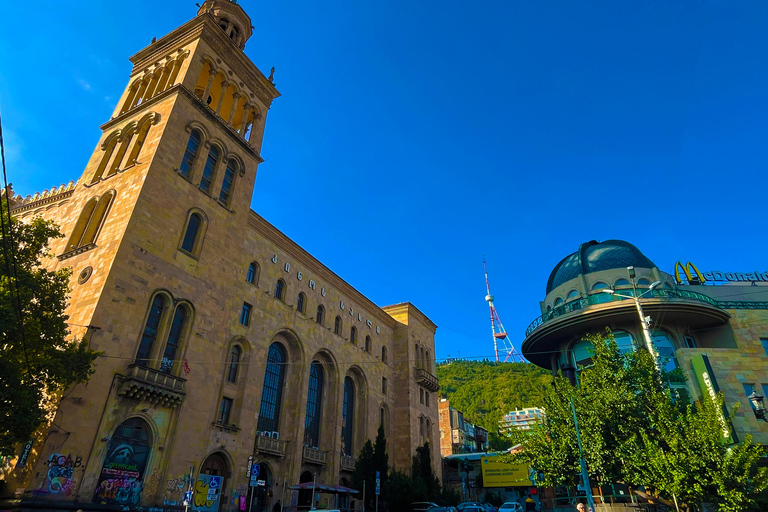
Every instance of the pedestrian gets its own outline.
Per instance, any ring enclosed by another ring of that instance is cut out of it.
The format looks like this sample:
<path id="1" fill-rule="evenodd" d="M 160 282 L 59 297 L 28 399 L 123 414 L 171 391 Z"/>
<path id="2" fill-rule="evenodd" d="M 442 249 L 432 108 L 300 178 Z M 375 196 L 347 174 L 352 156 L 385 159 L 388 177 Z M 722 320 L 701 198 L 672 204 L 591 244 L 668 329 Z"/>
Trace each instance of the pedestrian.
<path id="1" fill-rule="evenodd" d="M 528 497 L 525 502 L 525 511 L 528 512 L 535 512 L 536 506 L 536 505 L 533 499 L 529 496 Z"/>
<path id="2" fill-rule="evenodd" d="M 576 507 L 577 512 L 585 512 L 585 507 L 583 503 L 578 503 Z"/>

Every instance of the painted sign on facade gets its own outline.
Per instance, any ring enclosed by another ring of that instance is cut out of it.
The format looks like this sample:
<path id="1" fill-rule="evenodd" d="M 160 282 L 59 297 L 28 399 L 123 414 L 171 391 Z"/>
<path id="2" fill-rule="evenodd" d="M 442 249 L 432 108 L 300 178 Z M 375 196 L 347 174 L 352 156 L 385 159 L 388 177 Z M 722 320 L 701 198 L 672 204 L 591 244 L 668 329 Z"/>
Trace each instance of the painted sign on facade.
<path id="1" fill-rule="evenodd" d="M 222 477 L 212 475 L 200 474 L 196 482 L 195 488 L 193 509 L 202 512 L 218 512 L 220 493 L 222 485 Z"/>
<path id="2" fill-rule="evenodd" d="M 690 362 L 695 375 L 702 395 L 708 395 L 714 399 L 716 395 L 720 390 L 712 368 L 706 355 L 702 354 L 695 354 Z M 718 416 L 722 431 L 723 443 L 730 444 L 737 442 L 736 437 L 729 420 L 728 412 L 724 404 Z"/>
<path id="3" fill-rule="evenodd" d="M 127 506 L 139 504 L 143 488 L 143 479 L 150 448 L 140 443 L 135 443 L 125 439 L 113 438 L 107 451 L 93 499 L 94 503 L 113 504 Z"/>
<path id="4" fill-rule="evenodd" d="M 79 456 L 64 455 L 60 453 L 54 453 L 50 455 L 46 464 L 48 468 L 45 481 L 42 490 L 46 493 L 68 496 L 74 493 L 77 483 L 74 473 L 75 468 L 79 468 L 82 464 L 82 458 Z"/>
<path id="5" fill-rule="evenodd" d="M 488 487 L 530 486 L 531 482 L 529 475 L 529 465 L 525 464 L 512 464 L 503 462 L 497 457 L 481 457 L 481 466 L 483 481 L 483 486 Z"/>

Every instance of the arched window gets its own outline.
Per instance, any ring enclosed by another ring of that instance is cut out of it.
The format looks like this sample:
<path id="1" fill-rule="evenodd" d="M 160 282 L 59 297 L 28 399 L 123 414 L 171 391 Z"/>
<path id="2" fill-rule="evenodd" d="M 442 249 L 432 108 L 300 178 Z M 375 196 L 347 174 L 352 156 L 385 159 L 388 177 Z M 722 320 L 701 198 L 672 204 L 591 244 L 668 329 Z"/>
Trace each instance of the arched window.
<path id="1" fill-rule="evenodd" d="M 188 316 L 188 312 L 186 307 L 182 305 L 176 308 L 163 355 L 160 370 L 165 373 L 171 373 Z"/>
<path id="2" fill-rule="evenodd" d="M 381 358 L 382 362 L 386 363 L 387 361 L 387 348 L 386 346 L 382 346 L 381 351 Z"/>
<path id="3" fill-rule="evenodd" d="M 231 383 L 236 383 L 242 351 L 240 347 L 236 345 L 234 345 L 231 350 L 230 354 L 228 371 L 227 374 L 227 381 Z"/>
<path id="4" fill-rule="evenodd" d="M 259 271 L 259 265 L 255 262 L 251 262 L 248 268 L 246 279 L 249 283 L 253 284 L 257 284 Z"/>
<path id="5" fill-rule="evenodd" d="M 150 128 L 153 123 L 153 118 L 147 118 L 139 128 L 135 142 L 126 162 L 127 166 L 138 164 L 138 157 L 139 157 Z"/>
<path id="6" fill-rule="evenodd" d="M 323 380 L 323 371 L 322 366 L 318 361 L 313 361 L 310 368 L 310 375 L 306 409 L 304 444 L 311 447 L 319 447 L 319 442 L 320 426 L 322 406 Z"/>
<path id="7" fill-rule="evenodd" d="M 166 301 L 163 295 L 156 295 L 152 302 L 139 347 L 134 364 L 145 367 L 148 366 L 152 352 L 154 344 L 157 338 L 160 324 L 166 305 Z"/>
<path id="8" fill-rule="evenodd" d="M 602 282 L 595 282 L 592 286 L 591 290 L 597 290 L 605 288 L 609 287 L 608 286 L 606 283 Z"/>
<path id="9" fill-rule="evenodd" d="M 203 216 L 197 212 L 192 212 L 189 216 L 180 248 L 182 250 L 195 257 L 199 254 L 203 236 L 205 224 Z"/>
<path id="10" fill-rule="evenodd" d="M 415 355 L 414 364 L 415 368 L 421 368 L 421 363 L 420 352 L 418 344 L 415 344 L 414 351 L 415 349 Z"/>
<path id="11" fill-rule="evenodd" d="M 211 146 L 208 154 L 199 186 L 205 193 L 209 193 L 221 152 L 216 146 Z"/>
<path id="12" fill-rule="evenodd" d="M 580 341 L 572 346 L 572 353 L 573 361 L 577 369 L 580 370 L 585 367 L 589 367 L 593 365 L 594 348 L 590 341 Z"/>
<path id="13" fill-rule="evenodd" d="M 104 153 L 98 167 L 91 180 L 91 184 L 98 182 L 101 178 L 111 158 L 118 141 L 119 135 L 119 131 L 115 131 L 106 138 L 102 146 Z"/>
<path id="14" fill-rule="evenodd" d="M 580 295 L 578 290 L 570 290 L 566 298 L 567 301 L 569 301 L 573 299 L 579 298 Z"/>
<path id="15" fill-rule="evenodd" d="M 190 135 L 181 164 L 180 163 L 179 171 L 182 176 L 186 178 L 190 177 L 192 170 L 199 148 L 202 138 L 201 134 L 198 130 L 194 129 L 190 133 Z"/>
<path id="16" fill-rule="evenodd" d="M 365 346 L 364 348 L 366 352 L 370 353 L 371 351 L 371 340 L 370 336 L 367 335 L 365 339 Z"/>
<path id="17" fill-rule="evenodd" d="M 425 361 L 424 368 L 431 372 L 432 370 L 431 359 L 429 350 L 425 350 Z"/>
<path id="18" fill-rule="evenodd" d="M 67 252 L 94 243 L 104 223 L 107 214 L 115 195 L 115 191 L 109 191 L 97 199 L 93 198 L 86 203 L 74 228 L 67 246 Z"/>
<path id="19" fill-rule="evenodd" d="M 302 313 L 306 313 L 306 298 L 305 293 L 301 292 L 298 294 L 297 301 L 297 310 Z"/>
<path id="20" fill-rule="evenodd" d="M 336 334 L 340 334 L 341 332 L 341 317 L 337 315 L 335 318 L 334 323 L 334 333 Z"/>
<path id="21" fill-rule="evenodd" d="M 119 139 L 120 145 L 114 158 L 107 171 L 107 175 L 108 177 L 117 173 L 121 166 L 123 159 L 132 140 L 135 132 L 135 125 L 131 124 L 129 127 L 125 128 L 121 134 Z"/>
<path id="22" fill-rule="evenodd" d="M 267 362 L 257 427 L 257 431 L 279 431 L 279 420 L 284 383 L 285 373 L 285 367 L 287 360 L 285 350 L 280 343 L 275 342 L 270 345 Z"/>
<path id="23" fill-rule="evenodd" d="M 344 383 L 343 407 L 342 412 L 342 453 L 347 456 L 353 456 L 354 452 L 353 446 L 354 416 L 355 387 L 353 381 L 350 377 L 346 377 Z"/>
<path id="24" fill-rule="evenodd" d="M 143 479 L 151 448 L 150 428 L 145 421 L 137 417 L 132 417 L 120 424 L 112 435 L 106 450 L 101 473 L 99 474 L 93 501 L 103 504 L 124 506 L 128 502 L 138 502 L 140 495 L 134 494 L 136 488 L 141 489 Z M 132 467 L 130 471 L 122 471 L 118 469 L 128 464 Z M 116 495 L 113 489 L 118 488 L 124 490 Z"/>
<path id="25" fill-rule="evenodd" d="M 637 280 L 637 286 L 649 287 L 651 283 L 650 282 L 649 280 L 644 278 L 641 278 Z"/>
<path id="26" fill-rule="evenodd" d="M 625 331 L 618 330 L 613 332 L 614 339 L 616 342 L 619 349 L 622 353 L 626 353 L 633 352 L 635 349 L 634 338 L 629 332 Z"/>
<path id="27" fill-rule="evenodd" d="M 563 300 L 561 297 L 557 297 L 554 303 L 554 307 L 558 307 L 559 305 L 563 304 L 564 301 Z"/>
<path id="28" fill-rule="evenodd" d="M 631 284 L 629 280 L 624 278 L 620 278 L 615 281 L 614 285 L 615 287 L 619 287 L 630 286 Z"/>
<path id="29" fill-rule="evenodd" d="M 355 344 L 356 344 L 357 334 L 357 330 L 355 326 L 352 326 L 350 332 L 350 343 Z"/>
<path id="30" fill-rule="evenodd" d="M 282 279 L 278 279 L 276 283 L 274 293 L 274 297 L 279 300 L 284 300 L 285 288 L 285 283 Z"/>
<path id="31" fill-rule="evenodd" d="M 324 308 L 322 305 L 318 305 L 317 309 L 316 320 L 317 323 L 323 325 L 324 315 Z"/>
<path id="32" fill-rule="evenodd" d="M 235 177 L 238 168 L 238 164 L 236 160 L 230 159 L 227 164 L 221 187 L 218 201 L 226 207 L 228 207 Z"/>
<path id="33" fill-rule="evenodd" d="M 659 366 L 662 372 L 669 372 L 678 368 L 679 366 L 675 351 L 674 346 L 668 334 L 663 331 L 653 331 L 651 337 L 654 348 L 657 353 Z"/>

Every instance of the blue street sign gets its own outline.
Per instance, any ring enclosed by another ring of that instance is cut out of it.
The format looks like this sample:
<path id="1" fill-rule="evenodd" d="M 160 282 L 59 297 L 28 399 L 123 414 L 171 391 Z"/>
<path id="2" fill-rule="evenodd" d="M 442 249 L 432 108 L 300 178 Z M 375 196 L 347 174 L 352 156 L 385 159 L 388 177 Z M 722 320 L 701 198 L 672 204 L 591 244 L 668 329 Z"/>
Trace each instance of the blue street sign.
<path id="1" fill-rule="evenodd" d="M 250 481 L 250 487 L 257 487 L 258 485 L 258 478 L 260 471 L 260 465 L 258 464 L 253 464 L 251 468 Z"/>
<path id="2" fill-rule="evenodd" d="M 376 495 L 380 495 L 380 472 L 378 471 L 376 471 L 376 484 L 375 493 Z"/>

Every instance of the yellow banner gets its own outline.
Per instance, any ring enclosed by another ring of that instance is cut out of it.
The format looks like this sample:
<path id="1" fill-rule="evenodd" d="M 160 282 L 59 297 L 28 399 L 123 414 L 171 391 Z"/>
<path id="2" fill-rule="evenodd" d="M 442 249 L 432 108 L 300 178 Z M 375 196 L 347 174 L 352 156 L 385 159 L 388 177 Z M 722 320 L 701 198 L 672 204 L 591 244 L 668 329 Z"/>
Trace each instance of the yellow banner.
<path id="1" fill-rule="evenodd" d="M 502 462 L 499 457 L 481 457 L 481 467 L 484 487 L 500 487 L 523 486 L 528 486 L 532 485 L 529 476 L 529 466 L 526 464 L 513 464 Z"/>

